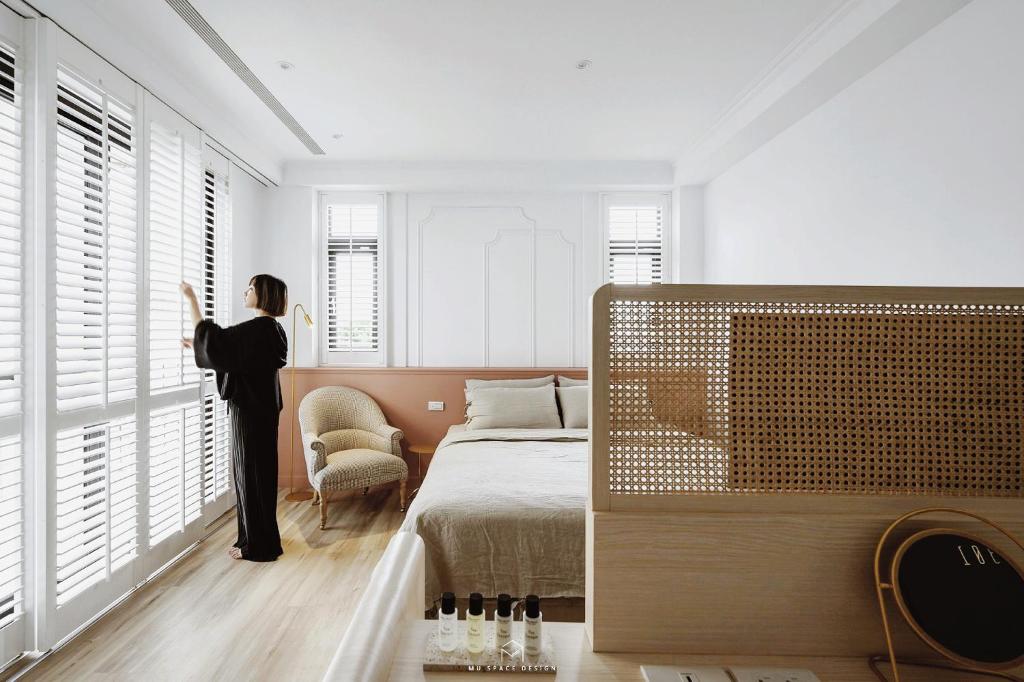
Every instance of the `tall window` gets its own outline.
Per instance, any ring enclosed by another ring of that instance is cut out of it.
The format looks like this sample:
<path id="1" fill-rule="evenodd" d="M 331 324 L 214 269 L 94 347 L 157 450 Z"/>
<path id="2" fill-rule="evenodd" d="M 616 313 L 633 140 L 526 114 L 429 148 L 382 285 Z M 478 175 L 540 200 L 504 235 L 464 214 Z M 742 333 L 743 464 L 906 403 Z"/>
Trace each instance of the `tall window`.
<path id="1" fill-rule="evenodd" d="M 224 325 L 231 322 L 231 216 L 228 160 L 204 147 L 201 131 L 67 34 L 51 26 L 39 32 L 31 76 L 40 102 L 49 105 L 31 136 L 40 179 L 31 186 L 37 231 L 23 227 L 23 179 L 36 176 L 23 163 L 21 56 L 4 36 L 21 35 L 22 19 L 0 7 L 0 663 L 24 650 L 33 607 L 39 616 L 38 642 L 45 650 L 87 622 L 202 537 L 206 527 L 231 504 L 230 437 L 226 405 L 216 396 L 212 373 L 200 371 L 180 340 L 194 329 L 178 285 L 183 279 L 195 285 L 205 315 Z M 38 464 L 32 507 L 24 508 L 26 462 Z M 32 604 L 25 606 L 25 575 L 35 576 Z M 35 553 L 24 552 L 26 532 L 37 539 Z M 25 377 L 40 379 L 25 401 Z"/>
<path id="2" fill-rule="evenodd" d="M 384 195 L 352 195 L 344 193 L 326 193 L 321 195 L 322 261 L 322 291 L 325 295 L 322 307 L 324 360 L 330 364 L 383 364 L 382 304 L 382 243 L 384 212 Z"/>
<path id="3" fill-rule="evenodd" d="M 149 432 L 149 543 L 151 548 L 174 536 L 178 538 L 167 546 L 171 548 L 183 546 L 195 531 L 188 528 L 202 516 L 205 447 L 201 397 L 203 373 L 196 367 L 192 351 L 183 348 L 180 339 L 194 335 L 190 314 L 180 295 L 179 284 L 183 280 L 193 284 L 202 307 L 207 299 L 207 271 L 212 265 L 205 254 L 204 179 L 200 131 L 172 111 L 147 100 L 149 119 L 149 251 L 148 255 L 150 392 Z"/>
<path id="4" fill-rule="evenodd" d="M 605 195 L 604 200 L 607 251 L 606 280 L 616 284 L 651 284 L 664 282 L 667 270 L 666 225 L 668 214 L 667 196 L 659 195 L 643 196 L 639 195 Z"/>
<path id="5" fill-rule="evenodd" d="M 0 44 L 0 629 L 13 625 L 23 614 L 24 584 L 22 566 L 24 542 L 22 527 L 23 517 L 24 487 L 21 428 L 23 377 L 22 352 L 24 345 L 22 291 L 22 162 L 22 95 L 20 69 L 13 51 Z M 0 646 L 0 654 L 8 654 Z"/>
<path id="6" fill-rule="evenodd" d="M 59 607 L 112 574 L 137 555 L 137 473 L 135 405 L 137 373 L 136 302 L 137 298 L 135 121 L 132 107 L 62 67 L 57 73 L 55 255 L 55 332 L 53 341 L 56 370 L 55 400 L 57 409 L 55 505 L 56 531 L 56 600 Z"/>

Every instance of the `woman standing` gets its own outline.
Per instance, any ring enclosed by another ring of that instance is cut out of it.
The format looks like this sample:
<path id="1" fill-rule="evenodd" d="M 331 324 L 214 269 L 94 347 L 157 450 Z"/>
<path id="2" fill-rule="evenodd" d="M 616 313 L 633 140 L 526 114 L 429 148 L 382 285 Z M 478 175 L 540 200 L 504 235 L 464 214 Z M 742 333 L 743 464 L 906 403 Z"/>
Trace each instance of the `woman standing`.
<path id="1" fill-rule="evenodd" d="M 203 319 L 195 292 L 188 283 L 182 282 L 180 288 L 190 306 L 192 322 L 195 326 L 194 339 L 182 339 L 183 346 L 194 349 L 196 366 L 216 370 L 216 380 L 220 397 L 227 401 L 232 431 L 232 462 L 235 485 L 238 539 L 228 553 L 234 558 L 255 561 L 273 561 L 283 553 L 276 515 L 278 462 L 277 457 L 278 425 L 282 402 L 278 370 L 286 365 L 287 339 L 284 330 L 275 318 L 285 315 L 287 307 L 287 288 L 284 282 L 270 275 L 262 274 L 252 277 L 244 295 L 244 306 L 257 312 L 253 319 L 224 329 L 211 320 Z"/>

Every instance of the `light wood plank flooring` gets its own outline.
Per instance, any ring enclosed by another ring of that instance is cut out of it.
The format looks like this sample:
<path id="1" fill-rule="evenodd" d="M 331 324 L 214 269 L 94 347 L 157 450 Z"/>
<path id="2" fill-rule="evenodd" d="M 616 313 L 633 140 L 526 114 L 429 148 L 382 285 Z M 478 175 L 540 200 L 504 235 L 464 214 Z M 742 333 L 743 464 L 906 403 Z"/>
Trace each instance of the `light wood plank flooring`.
<path id="1" fill-rule="evenodd" d="M 306 502 L 287 502 L 279 492 L 278 515 L 284 553 L 276 562 L 260 563 L 232 560 L 225 551 L 237 538 L 234 514 L 193 552 L 89 628 L 18 679 L 33 682 L 40 680 L 147 680 L 268 680 L 320 680 L 347 626 L 365 585 L 385 546 L 402 522 L 396 488 L 377 488 L 364 497 L 360 491 L 332 494 L 327 531 L 318 530 L 319 510 Z"/>

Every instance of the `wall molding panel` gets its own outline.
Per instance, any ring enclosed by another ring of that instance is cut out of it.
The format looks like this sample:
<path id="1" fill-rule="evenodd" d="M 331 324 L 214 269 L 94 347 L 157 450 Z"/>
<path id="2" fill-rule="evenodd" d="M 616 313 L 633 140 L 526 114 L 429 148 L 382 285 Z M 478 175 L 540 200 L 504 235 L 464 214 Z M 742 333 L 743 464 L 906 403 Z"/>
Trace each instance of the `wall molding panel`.
<path id="1" fill-rule="evenodd" d="M 392 358 L 406 357 L 408 366 L 578 366 L 586 356 L 585 335 L 577 327 L 584 322 L 588 293 L 601 282 L 583 282 L 580 278 L 585 269 L 582 258 L 600 226 L 586 224 L 583 206 L 598 199 L 596 192 L 536 192 L 492 195 L 405 193 L 406 211 L 393 218 L 390 230 L 406 234 L 407 249 L 400 257 L 407 270 L 407 329 L 404 348 L 392 346 Z"/>

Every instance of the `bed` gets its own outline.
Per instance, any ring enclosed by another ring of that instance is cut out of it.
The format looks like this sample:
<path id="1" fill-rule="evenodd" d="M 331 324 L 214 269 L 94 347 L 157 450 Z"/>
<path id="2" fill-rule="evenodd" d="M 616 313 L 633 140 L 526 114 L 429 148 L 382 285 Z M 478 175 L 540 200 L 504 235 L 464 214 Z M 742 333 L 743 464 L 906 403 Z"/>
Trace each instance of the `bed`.
<path id="1" fill-rule="evenodd" d="M 490 599 L 503 592 L 519 598 L 532 593 L 544 598 L 584 596 L 585 511 L 587 492 L 588 429 L 496 429 L 466 430 L 463 425 L 453 426 L 438 447 L 422 486 L 409 509 L 401 530 L 419 534 L 425 545 L 425 608 L 430 609 L 446 590 L 462 598 L 475 591 Z"/>

